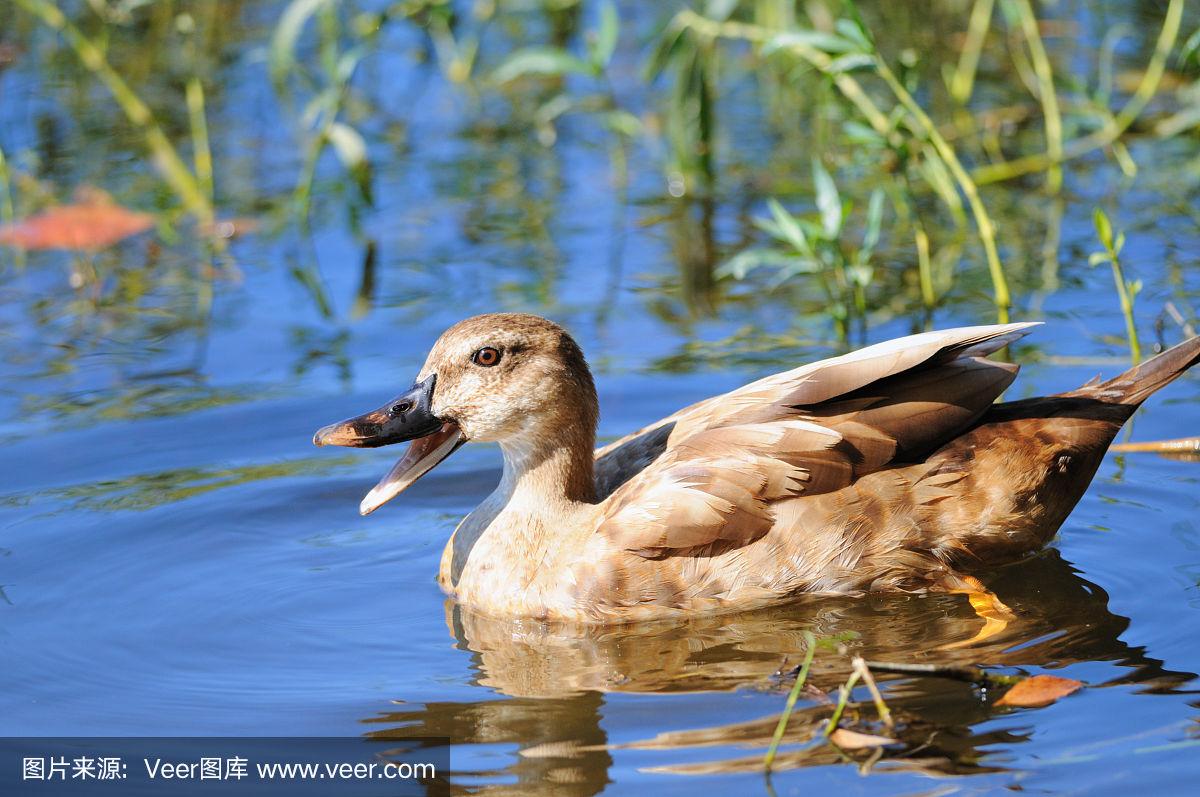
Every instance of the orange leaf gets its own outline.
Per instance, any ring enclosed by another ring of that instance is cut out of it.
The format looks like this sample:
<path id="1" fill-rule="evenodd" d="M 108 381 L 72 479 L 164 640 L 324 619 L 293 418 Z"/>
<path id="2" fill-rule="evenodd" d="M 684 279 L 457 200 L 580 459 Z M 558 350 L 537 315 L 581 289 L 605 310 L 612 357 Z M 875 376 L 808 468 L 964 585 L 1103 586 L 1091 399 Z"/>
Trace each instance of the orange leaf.
<path id="1" fill-rule="evenodd" d="M 854 750 L 881 747 L 899 743 L 895 739 L 852 731 L 839 727 L 832 732 L 829 738 L 832 743 L 844 750 Z"/>
<path id="2" fill-rule="evenodd" d="M 997 701 L 996 705 L 1016 707 L 1036 707 L 1048 705 L 1082 688 L 1082 682 L 1070 679 L 1047 675 L 1037 675 L 1021 680 L 1016 684 Z"/>
<path id="3" fill-rule="evenodd" d="M 93 250 L 109 247 L 121 240 L 149 229 L 154 223 L 154 216 L 131 211 L 118 205 L 91 199 L 77 204 L 56 206 L 16 224 L 0 228 L 0 244 L 8 244 L 32 250 L 47 249 Z"/>

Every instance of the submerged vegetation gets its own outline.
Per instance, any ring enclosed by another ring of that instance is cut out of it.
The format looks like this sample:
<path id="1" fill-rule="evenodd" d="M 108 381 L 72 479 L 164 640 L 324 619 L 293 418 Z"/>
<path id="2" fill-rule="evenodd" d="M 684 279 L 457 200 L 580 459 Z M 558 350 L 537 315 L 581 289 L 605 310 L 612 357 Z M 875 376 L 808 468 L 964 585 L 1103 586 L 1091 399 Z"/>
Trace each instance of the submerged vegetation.
<path id="1" fill-rule="evenodd" d="M 456 3 L 440 0 L 370 3 L 294 0 L 281 7 L 265 42 L 265 74 L 291 125 L 297 156 L 291 195 L 266 195 L 252 208 L 230 208 L 231 152 L 213 149 L 206 87 L 219 83 L 217 46 L 233 35 L 237 14 L 211 0 L 148 3 L 19 1 L 18 33 L 31 47 L 64 49 L 119 108 L 174 201 L 162 205 L 164 233 L 186 212 L 208 233 L 218 216 L 248 210 L 273 214 L 272 230 L 311 235 L 315 185 L 340 204 L 363 253 L 358 313 L 371 303 L 377 243 L 362 221 L 376 211 L 376 176 L 387 146 L 402 146 L 406 122 L 383 109 L 387 75 L 397 57 L 431 61 L 480 127 L 501 125 L 554 149 L 561 125 L 578 124 L 608 149 L 613 190 L 629 196 L 631 150 L 647 151 L 661 172 L 659 184 L 687 217 L 698 207 L 707 277 L 683 274 L 683 283 L 710 287 L 722 278 L 772 292 L 798 280 L 817 285 L 838 339 L 863 334 L 874 317 L 913 310 L 928 320 L 950 292 L 983 270 L 998 319 L 1011 316 L 1014 278 L 1024 284 L 1026 255 L 994 185 L 1013 184 L 1051 214 L 1061 214 L 1064 193 L 1076 191 L 1063 169 L 1079 159 L 1109 158 L 1129 180 L 1200 123 L 1195 75 L 1200 33 L 1184 35 L 1184 0 L 1168 0 L 1141 68 L 1117 69 L 1132 31 L 1121 25 L 1084 31 L 1081 18 L 1055 18 L 1063 10 L 1022 0 L 946 0 L 918 21 L 900 10 L 840 0 L 801 4 L 783 0 L 730 0 L 622 10 L 613 2 Z M 66 187 L 32 181 L 38 168 L 0 139 L 0 208 L 6 224 L 35 211 Z M 712 240 L 712 206 L 748 192 L 761 198 L 770 215 L 755 222 L 775 244 L 765 247 L 752 240 L 719 245 Z M 781 155 L 805 154 L 812 169 L 797 173 L 770 154 L 763 170 L 737 157 L 739 132 L 749 103 Z M 334 311 L 314 256 L 289 267 L 326 317 Z M 1116 281 L 1135 358 L 1139 348 L 1132 310 L 1137 282 Z M 1051 228 L 1043 254 L 1051 271 L 1057 256 Z M 341 178 L 321 167 L 328 151 L 341 166 Z M 816 205 L 813 222 L 788 207 Z M 224 270 L 206 265 L 195 274 L 207 280 Z M 1115 272 L 1123 267 L 1100 233 Z M 153 74 L 164 63 L 171 71 L 165 84 Z M 694 313 L 712 303 L 689 301 Z"/>

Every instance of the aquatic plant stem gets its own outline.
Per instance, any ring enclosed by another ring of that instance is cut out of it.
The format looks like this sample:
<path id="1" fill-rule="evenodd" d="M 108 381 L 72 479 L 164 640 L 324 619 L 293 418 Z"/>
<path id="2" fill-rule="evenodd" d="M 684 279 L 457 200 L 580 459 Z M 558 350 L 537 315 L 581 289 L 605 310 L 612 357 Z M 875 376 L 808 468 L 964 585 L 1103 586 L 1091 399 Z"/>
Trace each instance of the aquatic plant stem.
<path id="1" fill-rule="evenodd" d="M 933 311 L 936 302 L 936 297 L 933 283 L 929 241 L 928 236 L 919 222 L 914 222 L 914 234 L 917 252 L 919 278 L 923 304 L 927 310 Z"/>
<path id="2" fill-rule="evenodd" d="M 1036 16 L 1029 0 L 1015 0 L 1022 30 L 1030 51 L 1034 72 L 1037 80 L 1039 99 L 1042 105 L 1047 139 L 1047 154 L 1054 162 L 1047 170 L 1047 189 L 1052 194 L 1056 194 L 1061 190 L 1062 180 L 1061 162 L 1063 158 L 1063 132 L 1061 115 L 1053 80 L 1053 72 L 1040 33 Z"/>
<path id="3" fill-rule="evenodd" d="M 15 214 L 11 191 L 11 180 L 4 151 L 0 146 L 0 223 L 11 225 L 15 219 Z"/>
<path id="4" fill-rule="evenodd" d="M 205 99 L 203 87 L 198 77 L 192 77 L 188 82 L 186 88 L 186 98 L 189 114 L 189 121 L 193 147 L 193 162 L 200 187 L 211 206 L 214 197 L 213 163 L 206 120 Z"/>
<path id="5" fill-rule="evenodd" d="M 1021 680 L 1021 676 L 1007 676 L 990 673 L 983 669 L 972 665 L 949 665 L 914 663 L 899 663 L 875 661 L 868 661 L 864 663 L 872 670 L 878 672 L 885 672 L 918 677 L 941 677 L 985 686 L 992 685 L 1011 685 Z"/>
<path id="6" fill-rule="evenodd" d="M 994 298 L 1000 323 L 1008 323 L 1011 301 L 1007 280 L 1000 260 L 995 238 L 995 228 L 979 195 L 978 188 L 959 160 L 954 150 L 938 130 L 930 118 L 895 75 L 881 55 L 877 53 L 874 57 L 877 72 L 900 102 L 917 123 L 955 179 L 966 198 L 975 220 L 979 236 L 983 244 L 987 263 L 993 284 Z"/>
<path id="7" fill-rule="evenodd" d="M 1133 312 L 1133 298 L 1123 274 L 1123 270 L 1118 257 L 1114 256 L 1110 262 L 1126 327 L 1132 362 L 1136 364 L 1142 360 L 1140 345 Z"/>
<path id="8" fill-rule="evenodd" d="M 963 47 L 949 88 L 952 98 L 961 105 L 965 105 L 969 100 L 973 92 L 974 81 L 984 41 L 989 28 L 994 8 L 994 0 L 976 0 L 973 6 Z"/>
<path id="9" fill-rule="evenodd" d="M 799 42 L 789 41 L 782 48 L 796 55 L 824 74 L 829 75 L 842 94 L 854 105 L 877 133 L 894 143 L 898 143 L 897 135 L 887 117 L 870 98 L 860 84 L 848 73 L 831 69 L 834 59 L 823 51 Z M 720 37 L 750 41 L 763 44 L 774 38 L 778 32 L 761 26 L 733 21 L 718 22 L 703 16 L 690 9 L 685 9 L 678 14 L 676 18 L 681 26 L 690 28 L 710 38 Z"/>
<path id="10" fill-rule="evenodd" d="M 1129 100 L 1119 113 L 1094 132 L 1065 144 L 1060 158 L 1056 161 L 1048 152 L 979 167 L 971 174 L 978 186 L 1006 180 L 1045 170 L 1058 163 L 1080 157 L 1094 150 L 1113 144 L 1142 112 L 1157 90 L 1165 69 L 1166 62 L 1178 36 L 1184 4 L 1183 0 L 1171 0 L 1153 53 L 1141 80 Z"/>
<path id="11" fill-rule="evenodd" d="M 834 710 L 833 714 L 828 721 L 822 734 L 826 738 L 830 737 L 838 725 L 847 705 L 853 688 L 861 677 L 859 672 L 855 670 L 851 674 L 844 685 L 839 687 L 839 698 Z"/>
<path id="12" fill-rule="evenodd" d="M 47 0 L 16 0 L 17 4 L 51 28 L 60 33 L 84 66 L 106 86 L 131 123 L 141 130 L 156 166 L 166 181 L 180 198 L 184 205 L 201 223 L 210 224 L 213 217 L 212 204 L 206 199 L 195 178 L 184 163 L 149 109 L 107 61 L 103 52 L 66 18 L 59 8 Z"/>
<path id="13" fill-rule="evenodd" d="M 979 196 L 976 185 L 959 160 L 956 154 L 928 116 L 894 74 L 880 55 L 876 52 L 873 57 L 877 71 L 903 106 L 914 118 L 962 190 L 972 211 L 984 250 L 993 285 L 994 299 L 1001 323 L 1008 321 L 1011 298 L 996 244 L 994 226 Z M 787 41 L 784 47 L 830 77 L 842 92 L 859 110 L 875 131 L 892 143 L 898 135 L 886 117 L 870 99 L 857 81 L 847 73 L 832 68 L 833 60 L 828 54 L 801 42 Z M 776 32 L 756 25 L 734 22 L 717 22 L 687 9 L 676 16 L 681 25 L 713 38 L 720 36 L 763 43 L 775 38 Z"/>
<path id="14" fill-rule="evenodd" d="M 890 729 L 894 724 L 890 711 L 865 661 L 860 656 L 855 656 L 852 661 L 852 665 L 867 687 L 871 695 L 881 721 Z"/>
<path id="15" fill-rule="evenodd" d="M 804 686 L 815 654 L 816 642 L 814 635 L 809 631 L 804 631 L 804 637 L 806 648 L 805 657 L 795 683 L 790 691 L 782 713 L 776 727 L 763 764 L 765 772 L 770 773 L 779 746 L 791 715 L 800 693 Z"/>

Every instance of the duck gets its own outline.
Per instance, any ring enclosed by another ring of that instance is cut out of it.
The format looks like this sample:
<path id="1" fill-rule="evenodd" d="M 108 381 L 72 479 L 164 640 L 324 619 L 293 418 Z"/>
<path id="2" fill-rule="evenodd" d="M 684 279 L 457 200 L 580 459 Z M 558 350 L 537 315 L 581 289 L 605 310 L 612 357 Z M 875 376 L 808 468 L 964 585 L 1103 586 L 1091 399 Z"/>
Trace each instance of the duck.
<path id="1" fill-rule="evenodd" d="M 497 488 L 458 524 L 444 548 L 436 581 L 454 602 L 481 616 L 588 624 L 611 624 L 755 609 L 784 603 L 804 594 L 951 593 L 964 594 L 984 624 L 976 638 L 999 634 L 1013 615 L 976 575 L 1034 553 L 1051 539 L 1086 490 L 1116 433 L 1144 400 L 1200 361 L 1200 336 L 1192 337 L 1114 377 L 1056 395 L 998 402 L 1018 373 L 1018 365 L 989 357 L 1033 331 L 1038 321 L 966 327 L 911 334 L 775 374 L 696 403 L 596 449 L 599 406 L 595 384 L 581 348 L 564 327 L 534 314 L 491 313 L 460 320 L 437 338 L 411 388 L 373 411 L 322 427 L 312 438 L 317 446 L 374 447 L 409 442 L 407 451 L 359 504 L 363 516 L 378 510 L 468 442 L 497 442 L 504 466 Z"/>

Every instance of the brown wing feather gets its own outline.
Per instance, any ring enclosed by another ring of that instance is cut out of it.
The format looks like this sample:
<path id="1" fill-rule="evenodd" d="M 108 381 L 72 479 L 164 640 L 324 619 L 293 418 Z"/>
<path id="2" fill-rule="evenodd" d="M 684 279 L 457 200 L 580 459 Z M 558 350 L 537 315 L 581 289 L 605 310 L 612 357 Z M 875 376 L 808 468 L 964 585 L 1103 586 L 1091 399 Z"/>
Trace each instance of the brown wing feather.
<path id="1" fill-rule="evenodd" d="M 639 438 L 657 437 L 656 433 L 669 426 L 667 444 L 673 444 L 708 428 L 748 423 L 789 416 L 791 407 L 821 403 L 914 368 L 936 366 L 959 359 L 985 356 L 1024 336 L 1041 322 L 1025 322 L 1013 324 L 967 327 L 923 333 L 880 343 L 842 355 L 765 377 L 736 390 L 698 402 L 599 449 L 596 457 L 601 460 L 628 443 L 639 444 Z"/>
<path id="2" fill-rule="evenodd" d="M 775 519 L 769 507 L 772 502 L 804 493 L 811 483 L 848 480 L 851 470 L 845 455 L 832 451 L 843 439 L 837 433 L 806 421 L 794 420 L 775 423 L 722 428 L 703 432 L 670 449 L 665 456 L 609 498 L 599 529 L 619 547 L 650 557 L 720 543 L 738 546 L 753 542 L 771 530 Z"/>
<path id="3" fill-rule="evenodd" d="M 617 446 L 603 450 L 597 467 L 599 483 L 613 485 L 598 530 L 621 548 L 654 558 L 718 544 L 739 547 L 768 534 L 775 525 L 774 502 L 840 491 L 859 477 L 936 448 L 977 420 L 1014 378 L 1017 367 L 977 357 L 1023 333 L 1027 325 L 1009 325 L 932 333 L 883 344 L 829 362 L 838 373 L 825 379 L 823 362 L 762 381 L 684 410 Z M 605 473 L 604 462 L 638 464 L 635 474 Z M 855 375 L 846 363 L 857 363 L 865 370 Z M 941 492 L 931 483 L 931 500 Z M 913 350 L 899 344 L 914 339 Z"/>

